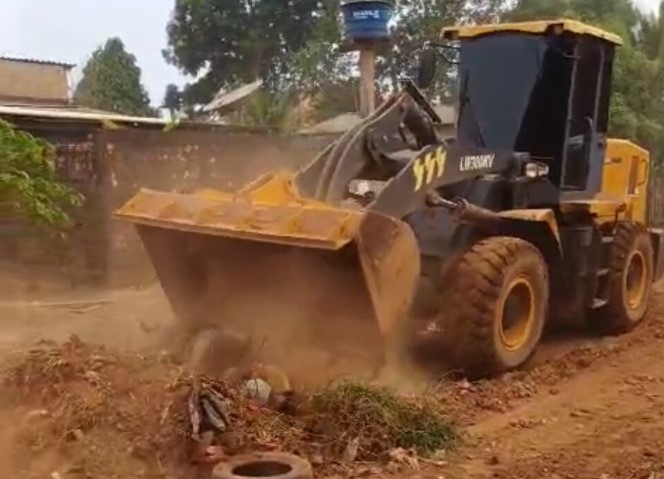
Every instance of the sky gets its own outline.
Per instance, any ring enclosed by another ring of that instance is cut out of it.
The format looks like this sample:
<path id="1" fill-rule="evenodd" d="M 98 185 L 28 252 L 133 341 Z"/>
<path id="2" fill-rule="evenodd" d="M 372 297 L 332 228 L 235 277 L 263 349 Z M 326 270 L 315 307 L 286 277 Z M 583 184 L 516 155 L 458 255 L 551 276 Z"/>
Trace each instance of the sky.
<path id="1" fill-rule="evenodd" d="M 136 56 L 143 73 L 143 81 L 150 95 L 153 105 L 160 104 L 167 84 L 172 83 L 181 85 L 187 81 L 176 69 L 165 62 L 161 53 L 167 42 L 165 30 L 175 0 L 0 0 L 0 16 L 2 23 L 0 30 L 0 55 L 24 57 L 73 63 L 80 67 L 74 71 L 74 81 L 94 49 L 112 36 L 118 36 L 123 40 L 128 51 Z M 655 12 L 660 0 L 635 0 L 638 5 L 646 10 Z"/>
<path id="2" fill-rule="evenodd" d="M 112 36 L 121 37 L 128 51 L 136 56 L 138 64 L 142 71 L 142 80 L 150 95 L 153 105 L 160 105 L 167 83 L 182 85 L 186 80 L 175 68 L 164 61 L 161 51 L 167 44 L 165 28 L 176 0 L 0 0 L 0 16 L 2 23 L 0 30 L 0 55 L 24 57 L 73 63 L 79 66 L 79 71 L 74 72 L 74 80 L 95 48 Z"/>

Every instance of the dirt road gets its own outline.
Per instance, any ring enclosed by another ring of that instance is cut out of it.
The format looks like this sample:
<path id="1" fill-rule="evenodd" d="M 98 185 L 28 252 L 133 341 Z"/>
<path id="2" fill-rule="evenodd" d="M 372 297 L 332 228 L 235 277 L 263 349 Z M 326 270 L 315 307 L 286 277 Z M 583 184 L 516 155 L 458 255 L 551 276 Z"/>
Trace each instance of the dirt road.
<path id="1" fill-rule="evenodd" d="M 653 479 L 664 478 L 663 457 L 664 429 L 664 314 L 662 308 L 664 292 L 660 286 L 648 320 L 634 333 L 618 338 L 578 338 L 572 341 L 548 341 L 527 370 L 510 374 L 500 379 L 472 384 L 465 382 L 446 383 L 439 390 L 440 399 L 448 404 L 451 413 L 465 428 L 468 440 L 462 450 L 441 459 L 446 464 L 426 465 L 412 477 L 426 479 L 496 478 Z M 21 348 L 41 338 L 62 340 L 76 333 L 85 341 L 100 342 L 116 348 L 139 350 L 155 348 L 162 340 L 163 325 L 168 325 L 171 317 L 167 304 L 157 288 L 147 290 L 115 293 L 106 296 L 44 303 L 0 302 L 0 351 Z"/>
<path id="2" fill-rule="evenodd" d="M 472 410 L 466 413 L 471 444 L 452 460 L 449 467 L 427 472 L 423 477 L 468 478 L 494 478 L 664 479 L 664 316 L 661 303 L 657 303 L 646 323 L 638 331 L 620 338 L 599 339 L 544 360 L 527 373 L 516 373 L 493 383 L 477 386 L 464 385 L 454 393 L 454 399 L 466 398 L 464 404 Z M 660 287 L 658 301 L 663 298 Z"/>
<path id="3" fill-rule="evenodd" d="M 45 300 L 0 301 L 0 352 L 24 347 L 40 340 L 64 341 L 74 334 L 87 342 L 104 344 L 111 347 L 136 351 L 151 350 L 163 339 L 160 333 L 167 331 L 173 319 L 168 303 L 159 288 L 155 287 L 139 290 L 126 290 L 104 293 L 92 293 L 53 297 Z"/>

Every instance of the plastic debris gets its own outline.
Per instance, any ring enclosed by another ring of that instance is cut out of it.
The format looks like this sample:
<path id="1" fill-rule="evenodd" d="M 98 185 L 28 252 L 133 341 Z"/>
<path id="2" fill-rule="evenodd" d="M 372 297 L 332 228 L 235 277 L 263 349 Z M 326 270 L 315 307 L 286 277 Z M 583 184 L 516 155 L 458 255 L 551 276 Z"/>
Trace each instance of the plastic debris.
<path id="1" fill-rule="evenodd" d="M 268 404 L 272 390 L 271 386 L 264 380 L 260 378 L 254 378 L 247 380 L 244 384 L 245 389 L 248 395 L 251 399 L 256 401 L 260 406 L 265 406 Z"/>
<path id="2" fill-rule="evenodd" d="M 226 431 L 230 424 L 229 415 L 229 401 L 219 392 L 209 386 L 202 385 L 197 382 L 194 386 L 188 402 L 189 413 L 192 427 L 192 438 L 197 441 L 201 441 L 204 434 L 210 432 L 213 436 Z"/>

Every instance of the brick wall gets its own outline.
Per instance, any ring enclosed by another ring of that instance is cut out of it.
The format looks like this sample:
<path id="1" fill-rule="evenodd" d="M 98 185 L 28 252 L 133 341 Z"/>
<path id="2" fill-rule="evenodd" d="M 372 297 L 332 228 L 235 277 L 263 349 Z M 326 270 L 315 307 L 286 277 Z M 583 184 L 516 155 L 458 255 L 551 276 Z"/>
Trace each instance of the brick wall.
<path id="1" fill-rule="evenodd" d="M 328 136 L 280 136 L 275 134 L 176 130 L 172 132 L 126 130 L 102 132 L 100 138 L 107 178 L 106 187 L 106 202 L 109 213 L 126 201 L 142 187 L 167 191 L 190 191 L 201 186 L 229 191 L 234 191 L 263 173 L 279 168 L 296 169 L 308 162 L 335 137 Z M 145 282 L 152 278 L 153 273 L 132 225 L 110 218 L 108 229 L 110 240 L 108 258 L 109 281 L 113 287 Z"/>
<path id="2" fill-rule="evenodd" d="M 0 254 L 5 270 L 11 265 L 13 278 L 20 273 L 13 267 L 19 264 L 21 275 L 30 278 L 38 278 L 42 284 L 56 283 L 58 287 L 65 289 L 89 284 L 119 286 L 142 284 L 152 279 L 153 271 L 132 225 L 113 219 L 112 213 L 142 187 L 170 191 L 185 191 L 200 187 L 234 190 L 263 173 L 276 168 L 297 168 L 309 161 L 325 146 L 333 140 L 334 136 L 283 136 L 261 132 L 241 133 L 234 130 L 171 131 L 111 130 L 83 134 L 72 137 L 70 133 L 59 136 L 51 131 L 48 136 L 58 151 L 57 167 L 60 178 L 86 196 L 84 206 L 73 214 L 74 226 L 67 241 L 45 240 L 12 223 L 0 224 L 0 233 L 4 239 Z"/>
<path id="3" fill-rule="evenodd" d="M 94 263 L 95 258 L 103 258 L 104 255 L 90 253 L 104 248 L 103 235 L 99 235 L 99 223 L 106 215 L 99 211 L 100 200 L 95 169 L 95 138 L 87 133 L 74 135 L 68 134 L 60 135 L 50 132 L 50 141 L 56 149 L 56 170 L 60 178 L 71 187 L 85 195 L 86 201 L 83 208 L 70 211 L 74 223 L 66 236 L 53 232 L 45 232 L 25 222 L 21 217 L 11 214 L 3 215 L 0 221 L 0 296 L 8 291 L 7 282 L 17 285 L 28 285 L 37 289 L 65 289 L 85 283 L 89 284 L 96 274 L 99 281 L 103 281 L 104 268 Z"/>
<path id="4" fill-rule="evenodd" d="M 58 172 L 63 179 L 86 196 L 84 207 L 74 214 L 75 226 L 68 241 L 40 241 L 12 222 L 0 221 L 0 236 L 3 240 L 0 255 L 4 270 L 8 261 L 28 267 L 28 276 L 38 276 L 48 272 L 57 279 L 58 285 L 69 287 L 92 283 L 120 286 L 145 283 L 153 277 L 153 272 L 132 225 L 111 218 L 112 213 L 142 187 L 171 191 L 183 191 L 204 187 L 233 191 L 265 172 L 278 168 L 296 169 L 309 161 L 336 137 L 334 136 L 283 136 L 261 132 L 245 132 L 224 129 L 220 130 L 175 130 L 170 132 L 138 130 L 33 132 L 45 137 L 56 146 L 58 153 Z M 664 172 L 653 173 L 650 189 L 650 219 L 653 224 L 664 227 Z"/>

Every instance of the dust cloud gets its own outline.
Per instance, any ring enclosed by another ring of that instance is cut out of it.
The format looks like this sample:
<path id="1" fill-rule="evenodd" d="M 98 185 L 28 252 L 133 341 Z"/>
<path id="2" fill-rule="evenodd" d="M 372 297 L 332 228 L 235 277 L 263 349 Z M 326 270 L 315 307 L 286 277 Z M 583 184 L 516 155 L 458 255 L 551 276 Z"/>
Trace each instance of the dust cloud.
<path id="1" fill-rule="evenodd" d="M 281 368 L 301 386 L 320 385 L 342 376 L 375 376 L 383 361 L 384 354 L 382 340 L 357 256 L 353 251 L 329 252 L 240 241 L 217 237 L 204 238 L 190 235 L 175 240 L 181 247 L 169 251 L 166 264 L 155 263 L 165 291 L 178 314 L 183 330 L 193 332 L 215 328 L 219 334 L 209 336 L 208 354 L 197 354 L 198 367 L 214 372 L 229 366 L 229 361 L 271 363 Z M 163 248 L 167 240 L 148 240 L 148 244 Z M 195 243 L 184 249 L 182 240 Z M 158 253 L 152 257 L 166 258 Z M 172 235 L 164 230 L 161 234 Z"/>

